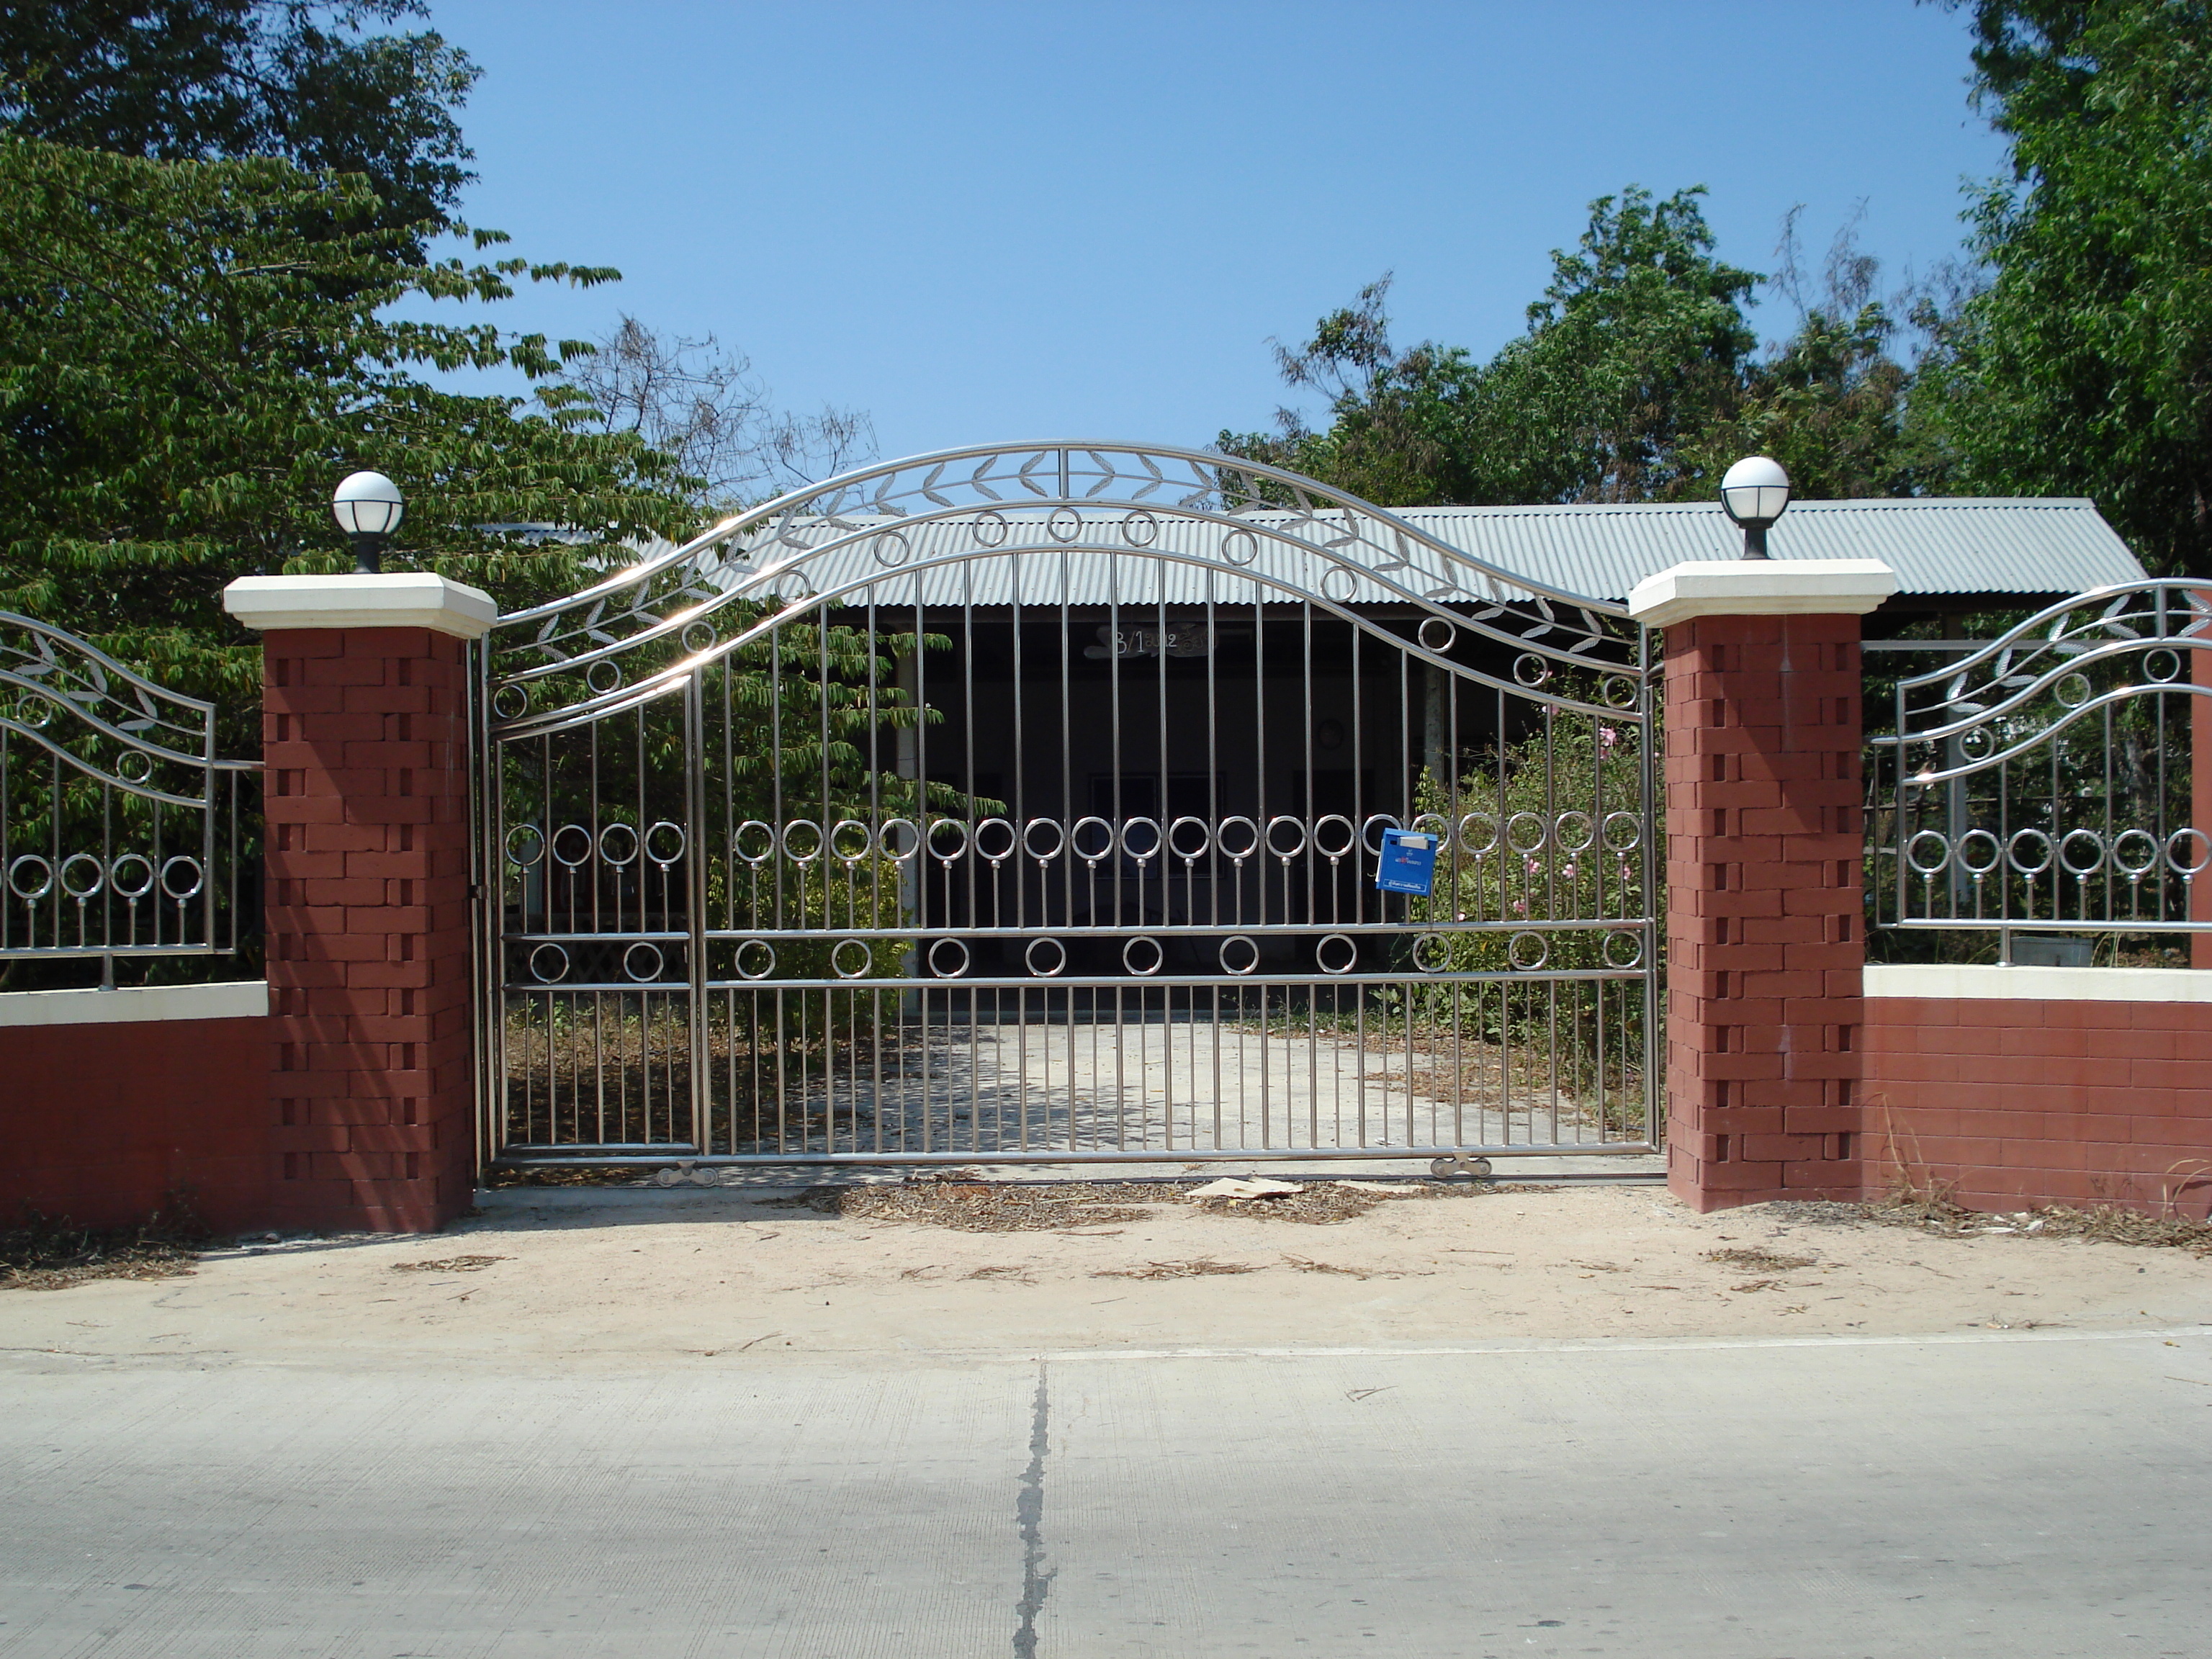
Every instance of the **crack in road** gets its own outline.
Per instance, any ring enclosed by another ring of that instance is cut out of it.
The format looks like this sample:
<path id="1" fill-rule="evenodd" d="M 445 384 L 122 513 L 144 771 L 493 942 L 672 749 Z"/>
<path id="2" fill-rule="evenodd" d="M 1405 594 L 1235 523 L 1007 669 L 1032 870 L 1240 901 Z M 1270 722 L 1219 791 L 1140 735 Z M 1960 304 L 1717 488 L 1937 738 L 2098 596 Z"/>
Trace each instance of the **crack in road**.
<path id="1" fill-rule="evenodd" d="M 1036 1623 L 1057 1569 L 1042 1571 L 1044 1549 L 1042 1539 L 1044 1462 L 1048 1448 L 1049 1410 L 1048 1367 L 1040 1364 L 1034 1401 L 1030 1443 L 1030 1460 L 1021 1480 L 1015 1512 L 1023 1543 L 1023 1592 L 1016 1608 L 1019 1620 L 1012 1642 L 1016 1659 L 1036 1659 L 1037 1638 Z"/>

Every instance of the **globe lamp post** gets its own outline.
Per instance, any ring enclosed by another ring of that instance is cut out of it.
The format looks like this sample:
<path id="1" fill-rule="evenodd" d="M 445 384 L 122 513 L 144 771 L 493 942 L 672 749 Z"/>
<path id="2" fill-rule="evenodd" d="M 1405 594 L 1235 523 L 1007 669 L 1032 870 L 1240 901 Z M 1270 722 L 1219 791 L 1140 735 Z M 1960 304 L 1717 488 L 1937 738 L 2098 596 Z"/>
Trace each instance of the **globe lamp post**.
<path id="1" fill-rule="evenodd" d="M 390 478 L 371 470 L 352 473 L 340 483 L 333 495 L 332 509 L 338 525 L 348 536 L 356 555 L 356 574 L 380 574 L 380 556 L 386 539 L 399 524 L 404 512 L 404 499 L 398 488 Z"/>
<path id="2" fill-rule="evenodd" d="M 1790 499 L 1790 484 L 1785 470 L 1777 462 L 1762 455 L 1741 459 L 1727 471 L 1721 485 L 1722 503 L 1729 518 L 1743 530 L 1743 558 L 1762 560 L 1770 558 L 1765 532 L 1784 514 Z"/>

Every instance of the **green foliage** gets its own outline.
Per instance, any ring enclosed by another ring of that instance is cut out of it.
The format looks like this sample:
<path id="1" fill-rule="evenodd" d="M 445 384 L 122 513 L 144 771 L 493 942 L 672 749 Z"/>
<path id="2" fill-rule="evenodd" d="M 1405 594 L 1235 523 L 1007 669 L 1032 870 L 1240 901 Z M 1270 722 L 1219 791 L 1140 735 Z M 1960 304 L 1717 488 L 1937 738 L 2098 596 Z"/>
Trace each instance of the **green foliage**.
<path id="1" fill-rule="evenodd" d="M 1990 492 L 2089 495 L 2157 574 L 2212 572 L 2212 9 L 2202 0 L 1974 0 L 1976 97 L 2012 144 L 2012 176 L 1984 188 L 1972 210 L 1973 246 L 1991 273 L 1987 289 L 1970 300 L 1927 371 L 1916 400 L 1958 453 L 1967 487 Z"/>
<path id="2" fill-rule="evenodd" d="M 343 0 L 339 4 L 286 0 L 46 0 L 0 8 L 0 125 L 23 137 L 164 161 L 275 156 L 308 169 L 363 176 L 378 199 L 377 221 L 391 229 L 443 224 L 472 173 L 454 113 L 480 72 L 465 54 L 434 33 L 368 33 L 365 25 L 428 15 L 420 0 Z"/>
<path id="3" fill-rule="evenodd" d="M 423 384 L 410 369 L 512 367 L 544 377 L 564 353 L 536 335 L 506 339 L 494 325 L 394 319 L 388 312 L 402 298 L 486 303 L 509 296 L 516 279 L 594 284 L 614 272 L 516 260 L 416 262 L 414 229 L 380 225 L 376 201 L 360 180 L 309 175 L 279 160 L 161 163 L 0 136 L 0 605 L 63 624 L 166 684 L 234 710 L 226 752 L 251 753 L 259 647 L 220 612 L 224 583 L 245 573 L 346 569 L 350 561 L 326 504 L 335 480 L 359 465 L 386 471 L 408 492 L 409 509 L 393 568 L 416 564 L 486 587 L 509 607 L 568 591 L 624 537 L 689 531 L 671 463 L 630 434 L 588 432 L 574 392 L 556 388 L 534 399 L 459 395 Z M 604 542 L 540 549 L 514 545 L 481 526 L 547 519 L 602 529 Z"/>

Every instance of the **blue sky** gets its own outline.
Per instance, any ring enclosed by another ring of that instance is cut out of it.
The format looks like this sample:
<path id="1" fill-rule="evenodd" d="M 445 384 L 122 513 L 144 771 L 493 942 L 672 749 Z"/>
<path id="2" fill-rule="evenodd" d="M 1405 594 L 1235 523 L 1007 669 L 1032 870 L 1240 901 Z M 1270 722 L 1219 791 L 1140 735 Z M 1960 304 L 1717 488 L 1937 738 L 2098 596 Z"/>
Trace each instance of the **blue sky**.
<path id="1" fill-rule="evenodd" d="M 1959 15 L 1899 0 L 1516 0 L 1127 3 L 690 3 L 684 0 L 432 0 L 435 25 L 486 70 L 463 118 L 482 178 L 465 201 L 470 221 L 508 230 L 527 256 L 618 266 L 623 283 L 581 295 L 536 290 L 499 309 L 506 326 L 591 337 L 623 313 L 743 349 L 782 406 L 851 405 L 871 412 L 885 457 L 994 438 L 1098 437 L 1205 443 L 1224 426 L 1262 427 L 1282 398 L 1267 341 L 1301 341 L 1314 319 L 1390 270 L 1395 338 L 1433 338 L 1486 354 L 1516 332 L 1549 274 L 1549 251 L 1579 234 L 1590 198 L 1639 182 L 1661 193 L 1702 182 L 1723 257 L 1767 271 L 1783 214 L 1800 203 L 1813 256 L 1863 199 L 1863 241 L 1893 276 L 1957 253 L 1961 180 L 1996 172 L 2002 147 L 1966 103 L 1966 27 Z M 1794 313 L 1773 298 L 1755 316 L 1769 334 L 1787 331 Z"/>

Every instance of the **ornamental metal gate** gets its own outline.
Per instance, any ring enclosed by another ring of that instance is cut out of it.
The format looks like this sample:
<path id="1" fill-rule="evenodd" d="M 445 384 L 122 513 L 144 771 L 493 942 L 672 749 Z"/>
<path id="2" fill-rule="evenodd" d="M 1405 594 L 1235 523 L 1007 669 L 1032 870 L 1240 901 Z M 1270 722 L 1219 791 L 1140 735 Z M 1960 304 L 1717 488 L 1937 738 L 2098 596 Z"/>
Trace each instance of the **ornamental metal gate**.
<path id="1" fill-rule="evenodd" d="M 564 601 L 504 618 L 483 653 L 485 1150 L 500 1163 L 897 1164 L 1425 1158 L 1650 1151 L 1656 1080 L 1653 679 L 1646 635 L 1620 611 L 1476 562 L 1387 514 L 1298 477 L 1200 452 L 1098 444 L 969 449 L 872 468 L 750 511 Z M 1434 836 L 1437 874 L 1428 896 L 1378 892 L 1375 858 L 1389 828 Z"/>

